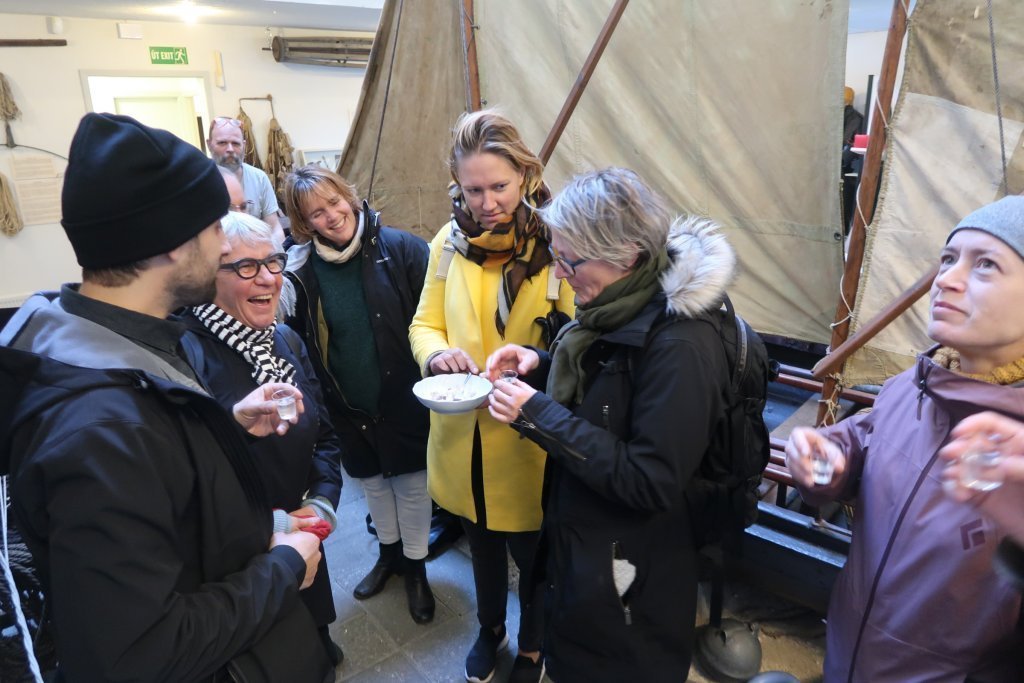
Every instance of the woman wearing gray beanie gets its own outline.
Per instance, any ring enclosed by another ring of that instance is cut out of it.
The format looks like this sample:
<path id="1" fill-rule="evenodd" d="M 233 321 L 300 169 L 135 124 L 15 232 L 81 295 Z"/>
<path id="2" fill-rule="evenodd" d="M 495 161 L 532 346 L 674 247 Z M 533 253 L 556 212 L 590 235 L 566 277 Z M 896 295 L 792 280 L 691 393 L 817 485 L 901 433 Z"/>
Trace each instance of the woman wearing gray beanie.
<path id="1" fill-rule="evenodd" d="M 942 448 L 959 422 L 987 409 L 1024 420 L 1024 220 L 1024 197 L 1007 197 L 967 215 L 951 232 L 939 256 L 940 268 L 932 286 L 929 335 L 937 344 L 919 357 L 915 366 L 886 382 L 872 410 L 821 430 L 801 428 L 793 431 L 786 449 L 787 464 L 805 500 L 815 505 L 836 499 L 854 502 L 853 539 L 847 562 L 835 584 L 828 613 L 825 681 L 892 683 L 914 680 L 941 682 L 1024 681 L 1020 642 L 1021 593 L 1013 582 L 995 570 L 992 563 L 1007 532 L 974 507 L 951 500 L 944 492 Z M 814 458 L 830 460 L 835 469 L 829 484 L 815 484 L 811 466 Z M 967 484 L 980 490 L 992 485 L 979 477 Z M 1018 514 L 1024 516 L 1024 501 L 1017 500 Z"/>

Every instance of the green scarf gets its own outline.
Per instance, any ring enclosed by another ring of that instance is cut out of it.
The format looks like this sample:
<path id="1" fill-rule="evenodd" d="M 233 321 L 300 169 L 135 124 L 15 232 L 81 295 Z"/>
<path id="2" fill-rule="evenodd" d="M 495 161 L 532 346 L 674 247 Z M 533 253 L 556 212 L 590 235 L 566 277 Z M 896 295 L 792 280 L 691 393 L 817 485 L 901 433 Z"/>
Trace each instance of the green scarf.
<path id="1" fill-rule="evenodd" d="M 634 319 L 660 289 L 659 277 L 669 265 L 668 251 L 664 249 L 653 258 L 649 259 L 626 276 L 606 286 L 594 300 L 584 306 L 577 305 L 577 318 L 575 322 L 565 326 L 557 341 L 547 384 L 547 393 L 555 400 L 565 405 L 582 403 L 587 377 L 581 363 L 584 353 L 601 334 L 615 330 Z"/>

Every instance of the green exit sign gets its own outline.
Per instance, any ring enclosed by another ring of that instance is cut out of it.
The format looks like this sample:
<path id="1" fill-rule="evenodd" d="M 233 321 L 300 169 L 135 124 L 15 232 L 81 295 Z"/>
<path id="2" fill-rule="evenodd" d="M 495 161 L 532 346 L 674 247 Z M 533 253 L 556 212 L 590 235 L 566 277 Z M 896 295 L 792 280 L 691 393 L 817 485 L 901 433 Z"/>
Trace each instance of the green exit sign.
<path id="1" fill-rule="evenodd" d="M 173 65 L 188 64 L 188 58 L 187 49 L 183 47 L 154 46 L 149 48 L 151 64 L 168 64 Z"/>

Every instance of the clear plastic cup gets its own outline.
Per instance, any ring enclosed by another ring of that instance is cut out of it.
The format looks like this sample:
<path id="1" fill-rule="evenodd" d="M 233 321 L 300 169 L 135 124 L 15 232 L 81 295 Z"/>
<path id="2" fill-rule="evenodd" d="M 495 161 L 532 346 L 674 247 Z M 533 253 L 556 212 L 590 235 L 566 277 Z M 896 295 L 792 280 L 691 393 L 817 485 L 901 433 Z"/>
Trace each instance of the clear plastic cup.
<path id="1" fill-rule="evenodd" d="M 812 480 L 815 485 L 827 485 L 831 484 L 835 467 L 835 454 L 834 449 L 826 447 L 822 448 L 815 447 L 812 452 Z"/>
<path id="2" fill-rule="evenodd" d="M 1001 474 L 997 468 L 1002 459 L 1001 453 L 997 450 L 973 450 L 965 453 L 960 457 L 960 483 L 964 486 L 979 491 L 990 491 L 996 489 L 1003 483 Z"/>
<path id="3" fill-rule="evenodd" d="M 293 419 L 297 416 L 297 409 L 295 395 L 289 390 L 283 389 L 273 392 L 272 399 L 276 405 L 277 411 L 280 419 L 285 421 Z"/>

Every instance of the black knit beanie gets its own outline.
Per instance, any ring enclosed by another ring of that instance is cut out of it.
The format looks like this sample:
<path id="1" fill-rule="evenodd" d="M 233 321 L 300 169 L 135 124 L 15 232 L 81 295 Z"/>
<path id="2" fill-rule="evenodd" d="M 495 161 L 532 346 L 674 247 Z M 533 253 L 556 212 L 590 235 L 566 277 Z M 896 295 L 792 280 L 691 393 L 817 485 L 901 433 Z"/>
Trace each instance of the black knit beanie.
<path id="1" fill-rule="evenodd" d="M 82 268 L 98 269 L 123 265 L 168 252 L 186 242 L 227 213 L 229 197 L 224 181 L 215 164 L 195 147 L 166 131 L 148 127 L 128 116 L 90 113 L 83 117 L 72 141 L 62 194 L 63 226 Z"/>

